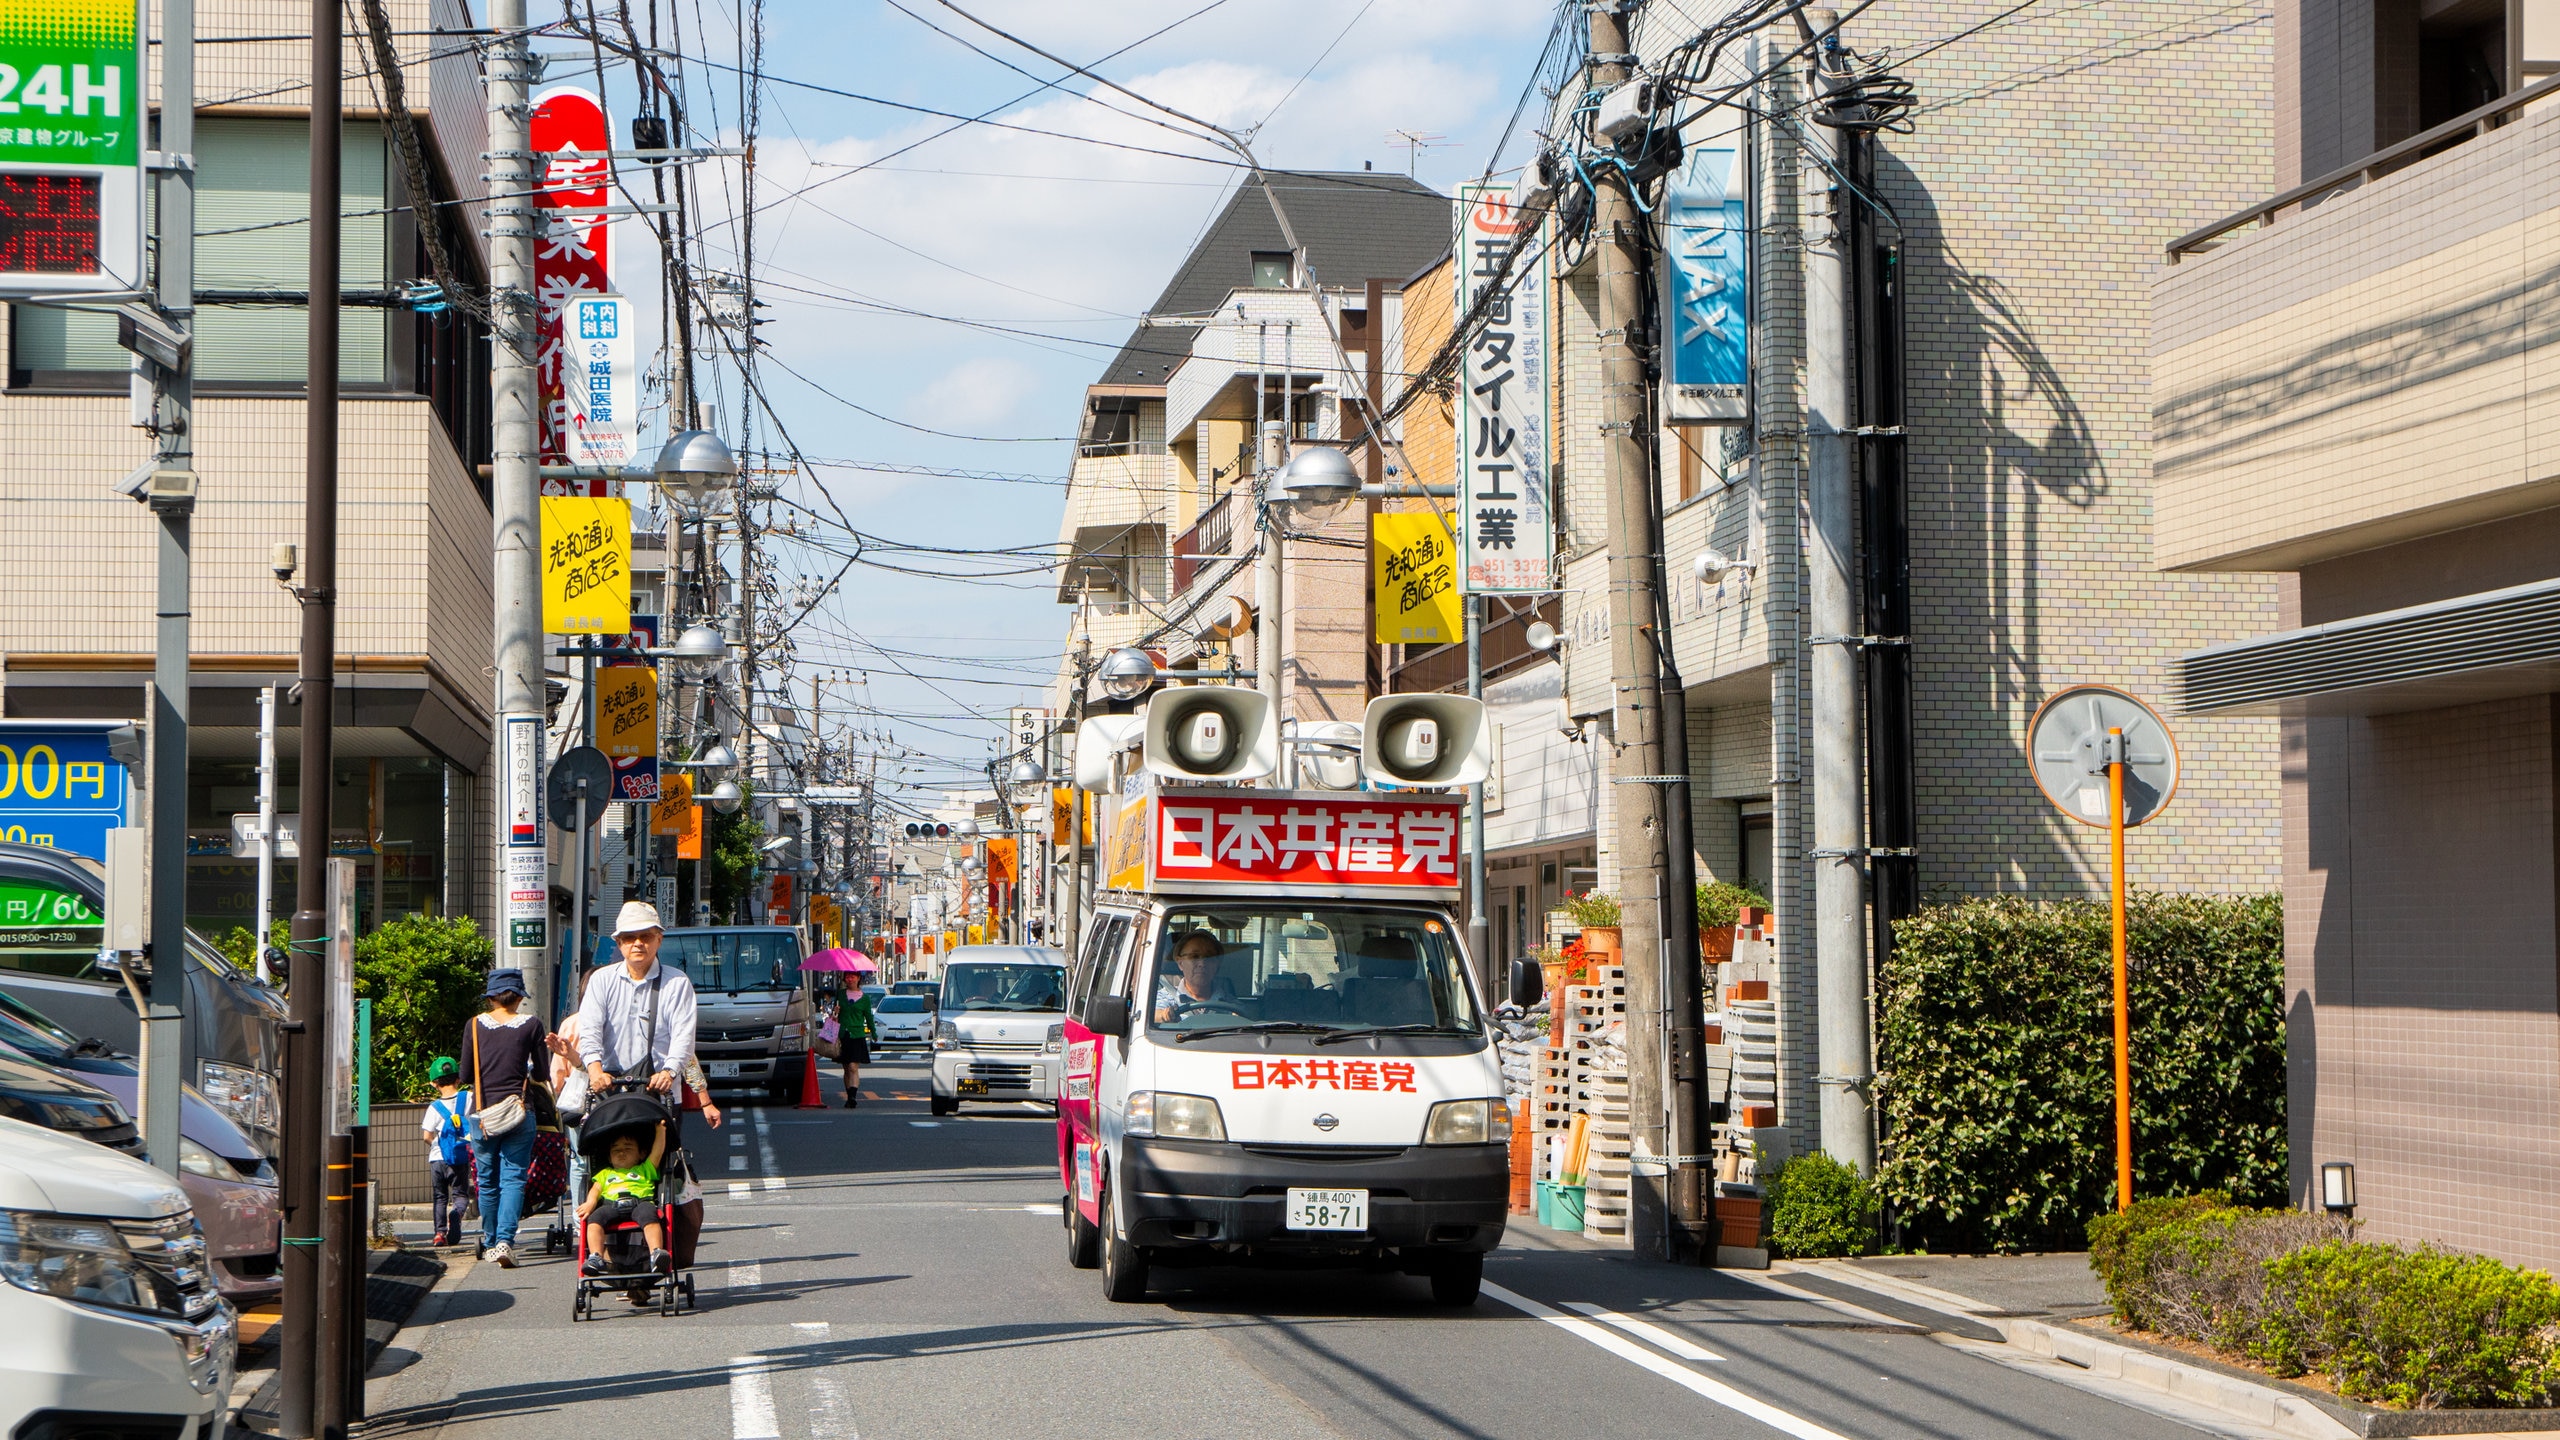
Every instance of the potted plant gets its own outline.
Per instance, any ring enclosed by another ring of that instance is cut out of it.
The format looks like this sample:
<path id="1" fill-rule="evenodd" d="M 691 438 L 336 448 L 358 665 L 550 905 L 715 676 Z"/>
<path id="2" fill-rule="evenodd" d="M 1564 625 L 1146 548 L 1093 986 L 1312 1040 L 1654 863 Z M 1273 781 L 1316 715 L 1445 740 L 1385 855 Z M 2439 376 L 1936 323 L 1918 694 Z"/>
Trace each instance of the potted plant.
<path id="1" fill-rule="evenodd" d="M 1562 989 L 1568 982 L 1567 946 L 1544 946 L 1535 951 L 1535 957 L 1541 967 L 1544 985 L 1544 993 L 1550 996 L 1559 996 Z"/>
<path id="2" fill-rule="evenodd" d="M 1732 958 L 1736 928 L 1746 909 L 1766 908 L 1768 900 L 1746 886 L 1721 881 L 1697 886 L 1695 900 L 1698 930 L 1703 963 L 1709 964 L 1724 963 Z"/>
<path id="3" fill-rule="evenodd" d="M 1563 907 L 1581 929 L 1580 944 L 1595 964 L 1621 964 L 1621 908 L 1614 896 L 1597 890 L 1564 896 Z"/>

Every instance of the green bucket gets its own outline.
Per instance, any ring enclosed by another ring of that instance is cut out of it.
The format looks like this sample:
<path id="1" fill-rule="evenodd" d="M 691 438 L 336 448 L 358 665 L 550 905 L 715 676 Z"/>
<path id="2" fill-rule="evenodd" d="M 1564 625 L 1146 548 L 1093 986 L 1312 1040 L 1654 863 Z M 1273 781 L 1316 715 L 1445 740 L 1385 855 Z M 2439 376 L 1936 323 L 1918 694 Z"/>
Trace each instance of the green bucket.
<path id="1" fill-rule="evenodd" d="M 1556 1182 L 1544 1180 L 1533 1180 L 1535 1218 L 1539 1224 L 1553 1228 L 1552 1211 Z"/>
<path id="2" fill-rule="evenodd" d="M 1557 1184 L 1553 1188 L 1550 1206 L 1549 1228 L 1571 1232 L 1581 1232 L 1584 1228 L 1584 1186 Z"/>

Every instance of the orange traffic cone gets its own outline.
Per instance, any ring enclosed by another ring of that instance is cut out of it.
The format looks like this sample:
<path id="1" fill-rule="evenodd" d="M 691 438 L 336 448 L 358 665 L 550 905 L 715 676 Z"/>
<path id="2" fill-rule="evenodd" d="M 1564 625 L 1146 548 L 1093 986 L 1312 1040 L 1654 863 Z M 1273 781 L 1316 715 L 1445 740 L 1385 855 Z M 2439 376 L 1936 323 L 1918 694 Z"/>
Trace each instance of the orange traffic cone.
<path id="1" fill-rule="evenodd" d="M 820 1092 L 818 1057 L 813 1049 L 805 1053 L 806 1065 L 801 1096 L 796 1109 L 825 1108 Z"/>

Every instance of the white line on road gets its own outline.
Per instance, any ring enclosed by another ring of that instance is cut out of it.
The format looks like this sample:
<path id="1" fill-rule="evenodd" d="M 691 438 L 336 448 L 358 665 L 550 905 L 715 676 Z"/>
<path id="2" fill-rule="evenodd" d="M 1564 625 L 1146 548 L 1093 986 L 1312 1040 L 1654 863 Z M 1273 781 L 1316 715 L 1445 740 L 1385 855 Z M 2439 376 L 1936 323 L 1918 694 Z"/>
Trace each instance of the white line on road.
<path id="1" fill-rule="evenodd" d="M 1668 1379 L 1713 1402 L 1768 1425 L 1799 1440 L 1844 1440 L 1835 1432 L 1812 1423 L 1661 1356 L 1584 1319 L 1571 1316 L 1487 1281 L 1482 1287 L 1483 1294 Z"/>
<path id="2" fill-rule="evenodd" d="M 780 1430 L 771 1388 L 769 1364 L 761 1354 L 733 1358 L 730 1362 L 730 1394 L 732 1409 L 732 1440 L 780 1440 Z"/>
<path id="3" fill-rule="evenodd" d="M 812 1440 L 859 1440 L 859 1432 L 853 1417 L 851 1403 L 842 1379 L 836 1376 L 822 1373 L 812 1378 L 814 1400 L 810 1415 Z"/>
<path id="4" fill-rule="evenodd" d="M 817 1322 L 792 1322 L 792 1328 L 797 1334 L 806 1339 L 823 1341 L 828 1338 L 830 1331 L 830 1322 L 819 1321 Z"/>
<path id="5" fill-rule="evenodd" d="M 1587 1315 L 1617 1329 L 1648 1341 L 1678 1358 L 1692 1361 L 1722 1363 L 1727 1358 L 1697 1345 L 1675 1333 L 1649 1322 L 1628 1317 L 1587 1302 L 1568 1302 L 1565 1308 Z"/>
<path id="6" fill-rule="evenodd" d="M 1053 1202 L 1028 1203 L 1020 1207 L 1024 1212 L 1047 1216 L 1058 1216 L 1061 1212 L 1059 1204 Z"/>
<path id="7" fill-rule="evenodd" d="M 935 1121 L 911 1121 L 907 1122 L 914 1128 L 939 1128 L 941 1122 Z"/>
<path id="8" fill-rule="evenodd" d="M 742 1131 L 731 1134 L 728 1138 L 728 1144 L 733 1148 L 739 1148 L 744 1146 L 746 1142 L 746 1135 Z"/>
<path id="9" fill-rule="evenodd" d="M 744 1171 L 747 1167 L 747 1158 L 741 1154 L 728 1157 L 728 1170 L 735 1172 Z"/>
<path id="10" fill-rule="evenodd" d="M 752 1193 L 751 1188 L 746 1181 L 728 1181 L 728 1193 L 732 1199 L 743 1199 L 749 1197 Z"/>
<path id="11" fill-rule="evenodd" d="M 779 1175 L 767 1175 L 763 1177 L 764 1188 L 768 1191 L 778 1191 L 787 1187 L 787 1177 Z"/>
<path id="12" fill-rule="evenodd" d="M 759 1109 L 754 1115 L 756 1132 L 755 1139 L 759 1164 L 763 1173 L 768 1176 L 777 1175 L 779 1170 L 765 1114 Z"/>
<path id="13" fill-rule="evenodd" d="M 727 1289 L 734 1291 L 750 1290 L 761 1286 L 761 1267 L 759 1261 L 731 1261 L 728 1267 Z"/>

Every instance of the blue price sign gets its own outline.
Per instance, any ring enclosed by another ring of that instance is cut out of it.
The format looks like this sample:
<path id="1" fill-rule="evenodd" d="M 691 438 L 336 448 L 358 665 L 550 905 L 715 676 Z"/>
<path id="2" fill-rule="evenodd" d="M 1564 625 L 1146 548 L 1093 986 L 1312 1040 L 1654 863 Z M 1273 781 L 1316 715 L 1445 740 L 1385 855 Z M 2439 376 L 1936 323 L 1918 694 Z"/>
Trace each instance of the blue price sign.
<path id="1" fill-rule="evenodd" d="M 0 840 L 55 848 L 103 860 L 106 830 L 125 824 L 129 781 L 124 767 L 109 756 L 108 735 L 118 722 L 8 722 L 0 722 Z"/>

